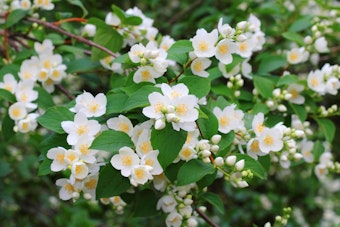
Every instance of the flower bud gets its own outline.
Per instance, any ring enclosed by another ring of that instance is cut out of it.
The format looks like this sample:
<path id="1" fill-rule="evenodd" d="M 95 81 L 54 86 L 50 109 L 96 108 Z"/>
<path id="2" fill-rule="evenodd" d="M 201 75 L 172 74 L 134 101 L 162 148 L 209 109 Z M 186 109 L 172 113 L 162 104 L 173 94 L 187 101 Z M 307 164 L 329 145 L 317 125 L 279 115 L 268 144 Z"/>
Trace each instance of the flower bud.
<path id="1" fill-rule="evenodd" d="M 211 142 L 216 145 L 217 144 L 221 141 L 222 136 L 218 134 L 217 134 L 213 136 L 212 135 Z"/>
<path id="2" fill-rule="evenodd" d="M 209 157 L 206 157 L 201 160 L 205 163 L 210 163 L 210 161 Z"/>
<path id="3" fill-rule="evenodd" d="M 155 128 L 156 130 L 160 130 L 164 128 L 165 128 L 166 125 L 163 119 L 157 119 L 155 123 Z"/>
<path id="4" fill-rule="evenodd" d="M 200 206 L 198 209 L 202 212 L 206 212 L 207 208 L 204 206 Z"/>
<path id="5" fill-rule="evenodd" d="M 249 185 L 246 181 L 242 180 L 238 180 L 240 181 L 236 181 L 238 182 L 236 183 L 239 188 L 244 188 L 249 186 Z"/>
<path id="6" fill-rule="evenodd" d="M 236 28 L 238 29 L 245 30 L 248 24 L 247 21 L 240 21 L 242 22 L 238 22 Z"/>
<path id="7" fill-rule="evenodd" d="M 241 171 L 244 167 L 245 163 L 244 159 L 239 160 L 237 163 L 236 161 L 235 168 L 239 171 Z"/>
<path id="8" fill-rule="evenodd" d="M 304 131 L 300 130 L 296 130 L 295 133 L 298 138 L 302 138 L 305 134 L 304 135 Z"/>
<path id="9" fill-rule="evenodd" d="M 184 199 L 184 204 L 187 205 L 191 205 L 193 202 L 193 200 L 188 198 Z"/>
<path id="10" fill-rule="evenodd" d="M 266 103 L 266 105 L 270 108 L 274 107 L 275 104 L 274 103 L 272 100 L 267 100 Z"/>
<path id="11" fill-rule="evenodd" d="M 238 42 L 242 42 L 248 39 L 247 38 L 245 35 L 242 34 L 238 36 L 237 39 Z"/>
<path id="12" fill-rule="evenodd" d="M 312 43 L 312 37 L 310 36 L 306 36 L 304 39 L 304 43 L 308 45 Z"/>
<path id="13" fill-rule="evenodd" d="M 167 113 L 174 113 L 175 111 L 175 107 L 171 105 L 167 106 L 166 109 Z"/>
<path id="14" fill-rule="evenodd" d="M 95 35 L 96 31 L 96 26 L 92 24 L 86 24 L 84 27 L 84 33 L 88 35 L 86 36 L 93 37 Z"/>
<path id="15" fill-rule="evenodd" d="M 235 98 L 236 97 L 239 97 L 240 95 L 240 91 L 238 90 L 237 89 L 234 93 Z"/>
<path id="16" fill-rule="evenodd" d="M 170 114 L 166 114 L 166 118 L 167 122 L 175 122 L 177 118 L 176 114 L 174 113 L 168 113 Z"/>
<path id="17" fill-rule="evenodd" d="M 275 88 L 277 89 L 274 89 L 272 93 L 274 97 L 279 97 L 281 94 L 281 89 L 279 88 Z"/>
<path id="18" fill-rule="evenodd" d="M 211 154 L 212 153 L 208 150 L 203 150 L 201 154 L 202 154 L 202 157 L 206 158 L 204 157 L 209 157 Z"/>
<path id="19" fill-rule="evenodd" d="M 198 224 L 197 220 L 195 218 L 191 217 L 187 220 L 188 227 L 196 227 Z"/>
<path id="20" fill-rule="evenodd" d="M 88 200 L 92 199 L 92 197 L 90 193 L 85 193 L 84 196 L 84 198 Z"/>
<path id="21" fill-rule="evenodd" d="M 300 153 L 295 153 L 294 155 L 294 159 L 298 161 L 299 160 L 304 156 Z"/>
<path id="22" fill-rule="evenodd" d="M 216 166 L 220 167 L 224 165 L 224 161 L 222 157 L 217 157 L 216 156 L 215 161 Z"/>
<path id="23" fill-rule="evenodd" d="M 228 156 L 226 159 L 226 161 L 227 165 L 232 166 L 235 164 L 236 160 L 236 156 L 232 155 L 233 156 Z"/>
<path id="24" fill-rule="evenodd" d="M 217 145 L 213 145 L 210 147 L 210 151 L 214 153 L 215 153 L 219 150 L 219 146 Z"/>
<path id="25" fill-rule="evenodd" d="M 78 199 L 80 194 L 78 193 L 80 192 L 73 192 L 72 194 L 72 198 L 76 200 L 77 199 Z"/>
<path id="26" fill-rule="evenodd" d="M 278 110 L 281 112 L 286 112 L 287 111 L 287 107 L 285 105 L 281 104 L 278 106 Z"/>

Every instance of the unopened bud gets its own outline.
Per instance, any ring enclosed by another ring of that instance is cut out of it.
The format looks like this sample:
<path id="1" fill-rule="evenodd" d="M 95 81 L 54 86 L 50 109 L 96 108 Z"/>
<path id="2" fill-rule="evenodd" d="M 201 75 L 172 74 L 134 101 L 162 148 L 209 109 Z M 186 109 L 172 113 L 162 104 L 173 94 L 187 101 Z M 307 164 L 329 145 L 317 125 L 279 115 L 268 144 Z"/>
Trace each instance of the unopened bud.
<path id="1" fill-rule="evenodd" d="M 172 113 L 168 113 L 170 114 L 166 114 L 166 118 L 167 122 L 175 122 L 177 118 L 176 114 Z"/>
<path id="2" fill-rule="evenodd" d="M 239 171 L 241 171 L 244 167 L 245 163 L 244 159 L 239 160 L 237 163 L 236 161 L 235 168 Z"/>
<path id="3" fill-rule="evenodd" d="M 248 39 L 247 38 L 245 35 L 244 35 L 242 34 L 238 36 L 237 39 L 238 42 L 243 42 Z"/>
<path id="4" fill-rule="evenodd" d="M 216 145 L 217 144 L 221 141 L 222 136 L 218 134 L 217 134 L 213 136 L 212 135 L 211 142 Z"/>
<path id="5" fill-rule="evenodd" d="M 220 167 L 224 165 L 224 161 L 222 157 L 217 157 L 216 156 L 215 161 L 216 166 Z"/>
<path id="6" fill-rule="evenodd" d="M 92 199 L 92 197 L 90 193 L 85 193 L 84 196 L 84 198 L 88 200 Z"/>
<path id="7" fill-rule="evenodd" d="M 245 30 L 248 24 L 246 21 L 240 21 L 242 22 L 238 22 L 236 28 L 238 29 Z"/>
<path id="8" fill-rule="evenodd" d="M 206 158 L 204 157 L 209 157 L 211 154 L 212 153 L 208 150 L 203 150 L 201 154 L 202 154 L 202 157 Z"/>
<path id="9" fill-rule="evenodd" d="M 299 161 L 297 160 L 299 160 L 304 156 L 300 153 L 295 153 L 294 156 L 295 160 Z"/>
<path id="10" fill-rule="evenodd" d="M 215 153 L 219 150 L 219 146 L 217 145 L 213 145 L 210 147 L 210 151 L 214 153 Z"/>
<path id="11" fill-rule="evenodd" d="M 237 186 L 240 188 L 244 188 L 249 186 L 249 185 L 246 181 L 242 180 L 240 180 L 237 182 Z"/>
<path id="12" fill-rule="evenodd" d="M 233 156 L 228 156 L 226 159 L 226 161 L 227 165 L 232 166 L 235 164 L 236 160 L 236 156 L 232 155 Z"/>
<path id="13" fill-rule="evenodd" d="M 166 125 L 163 119 L 157 119 L 155 123 L 155 128 L 156 130 L 160 130 L 164 128 L 165 128 Z"/>
<path id="14" fill-rule="evenodd" d="M 304 43 L 308 45 L 312 43 L 312 37 L 310 36 L 306 36 L 304 39 Z"/>
<path id="15" fill-rule="evenodd" d="M 287 107 L 285 105 L 281 104 L 278 106 L 278 110 L 281 112 L 286 112 L 287 111 Z"/>
<path id="16" fill-rule="evenodd" d="M 305 134 L 304 135 L 304 131 L 300 130 L 296 130 L 295 133 L 298 138 L 302 138 Z"/>

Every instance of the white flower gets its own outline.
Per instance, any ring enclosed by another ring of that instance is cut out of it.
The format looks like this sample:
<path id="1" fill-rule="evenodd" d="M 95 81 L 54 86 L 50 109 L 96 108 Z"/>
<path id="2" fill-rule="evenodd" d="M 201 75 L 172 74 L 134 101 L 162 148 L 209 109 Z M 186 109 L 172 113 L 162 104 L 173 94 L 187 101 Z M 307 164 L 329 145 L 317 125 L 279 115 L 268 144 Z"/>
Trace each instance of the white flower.
<path id="1" fill-rule="evenodd" d="M 172 100 L 178 97 L 181 97 L 186 96 L 189 94 L 189 90 L 186 85 L 181 83 L 171 87 L 167 84 L 163 83 L 162 85 L 161 83 L 161 90 L 163 94 Z"/>
<path id="2" fill-rule="evenodd" d="M 208 33 L 205 29 L 201 28 L 203 29 L 198 29 L 195 36 L 191 39 L 194 50 L 195 55 L 198 57 L 206 57 L 208 58 L 214 56 L 216 50 L 215 43 L 217 42 L 218 38 L 218 32 L 215 28 L 212 32 Z"/>
<path id="3" fill-rule="evenodd" d="M 164 49 L 162 50 L 168 51 L 168 50 L 175 42 L 175 40 L 169 36 L 167 35 L 165 36 L 163 36 L 162 39 L 161 44 L 160 42 L 159 48 Z"/>
<path id="4" fill-rule="evenodd" d="M 235 32 L 235 29 L 231 28 L 232 27 L 228 24 L 223 24 L 223 18 L 220 18 L 218 24 L 218 31 L 222 37 L 227 38 L 225 37 L 230 38 L 234 35 Z"/>
<path id="5" fill-rule="evenodd" d="M 225 107 L 222 111 L 219 107 L 215 107 L 213 110 L 214 115 L 216 116 L 219 123 L 219 125 L 218 130 L 222 133 L 226 134 L 233 130 L 243 127 L 243 123 L 242 119 L 244 115 L 244 113 L 240 110 L 235 110 L 236 105 L 234 104 L 230 106 Z"/>
<path id="6" fill-rule="evenodd" d="M 129 135 L 130 136 L 132 136 L 133 126 L 130 120 L 131 119 L 129 119 L 123 115 L 119 115 L 118 117 L 111 118 L 107 120 L 107 122 L 108 128 L 119 131 L 121 131 Z"/>
<path id="7" fill-rule="evenodd" d="M 170 100 L 168 97 L 161 94 L 157 92 L 151 92 L 153 93 L 149 94 L 148 99 L 150 103 L 150 106 L 144 107 L 142 111 L 143 114 L 148 117 L 152 119 L 158 119 L 162 118 L 164 114 L 163 113 L 162 111 L 170 104 Z"/>
<path id="8" fill-rule="evenodd" d="M 141 157 L 144 155 L 148 154 L 149 152 L 153 150 L 151 143 L 151 130 L 149 129 L 143 129 L 135 144 L 136 148 L 136 150 L 137 154 Z"/>
<path id="9" fill-rule="evenodd" d="M 254 46 L 255 48 L 255 44 L 254 40 L 250 39 L 246 39 L 245 41 L 239 42 L 236 43 L 237 48 L 236 51 L 237 54 L 244 58 L 248 58 L 251 57 Z"/>
<path id="10" fill-rule="evenodd" d="M 237 51 L 237 47 L 235 43 L 227 39 L 223 39 L 217 44 L 216 49 L 215 57 L 222 63 L 226 65 L 231 63 L 233 59 L 232 57 L 232 53 L 234 53 Z"/>
<path id="11" fill-rule="evenodd" d="M 88 193 L 90 194 L 92 199 L 94 200 L 96 198 L 95 193 L 96 193 L 96 189 L 98 181 L 98 174 L 94 174 L 96 175 L 90 175 L 83 180 L 83 187 L 82 189 L 84 193 Z"/>
<path id="12" fill-rule="evenodd" d="M 187 162 L 192 159 L 196 159 L 198 157 L 197 154 L 196 150 L 191 146 L 187 145 L 183 145 L 182 149 L 180 150 L 179 155 L 180 159 L 185 161 Z"/>
<path id="13" fill-rule="evenodd" d="M 37 123 L 36 119 L 39 115 L 35 113 L 31 113 L 27 115 L 26 118 L 19 120 L 17 124 L 18 128 L 18 131 L 23 133 L 27 133 L 27 132 L 35 130 L 38 124 Z"/>
<path id="14" fill-rule="evenodd" d="M 52 55 L 54 48 L 54 46 L 51 40 L 47 39 L 45 39 L 42 43 L 36 42 L 34 44 L 34 48 L 36 52 L 40 55 L 41 54 L 50 54 Z"/>
<path id="15" fill-rule="evenodd" d="M 54 5 L 51 0 L 34 0 L 34 5 L 37 7 L 41 8 L 45 10 L 50 10 L 54 9 Z"/>
<path id="16" fill-rule="evenodd" d="M 131 175 L 134 167 L 140 164 L 140 159 L 138 156 L 131 148 L 124 146 L 119 150 L 119 154 L 117 154 L 112 157 L 110 162 L 115 169 L 121 170 L 121 175 L 127 177 Z"/>
<path id="17" fill-rule="evenodd" d="M 169 195 L 165 195 L 159 199 L 156 206 L 158 211 L 160 209 L 162 209 L 164 213 L 169 213 L 173 211 L 174 211 L 178 203 L 177 202 L 173 196 Z"/>
<path id="18" fill-rule="evenodd" d="M 129 177 L 131 185 L 136 186 L 140 184 L 140 185 L 144 185 L 148 180 L 152 180 L 153 178 L 151 174 L 152 167 L 148 165 L 136 165 L 135 167 L 134 165 L 131 171 L 131 175 Z"/>
<path id="19" fill-rule="evenodd" d="M 89 149 L 94 139 L 94 137 L 87 135 L 82 135 L 84 136 L 80 136 L 77 142 L 74 146 L 74 149 L 80 152 L 80 159 L 87 163 L 92 163 L 92 164 L 96 162 L 96 159 L 95 154 L 99 151 L 95 150 Z"/>
<path id="20" fill-rule="evenodd" d="M 207 76 L 208 78 L 209 74 L 207 71 L 205 71 L 211 64 L 211 60 L 210 60 L 207 58 L 195 58 L 192 62 L 190 66 L 191 68 L 192 73 L 195 75 L 206 78 Z"/>
<path id="21" fill-rule="evenodd" d="M 264 122 L 264 114 L 260 112 L 254 116 L 252 123 L 252 128 L 254 131 L 257 137 L 258 136 L 263 132 L 263 131 L 265 127 L 263 124 Z"/>
<path id="22" fill-rule="evenodd" d="M 92 24 L 86 24 L 83 29 L 83 34 L 84 32 L 87 36 L 92 37 L 96 34 L 96 26 Z"/>
<path id="23" fill-rule="evenodd" d="M 87 166 L 84 162 L 79 161 L 72 164 L 71 171 L 72 177 L 73 175 L 75 179 L 80 180 L 84 179 L 88 174 L 89 172 L 89 170 Z"/>
<path id="24" fill-rule="evenodd" d="M 316 39 L 314 45 L 316 49 L 319 53 L 324 53 L 329 51 L 329 49 L 327 47 L 327 39 L 326 41 L 325 37 L 320 37 Z"/>
<path id="25" fill-rule="evenodd" d="M 242 159 L 240 160 L 235 163 L 235 167 L 237 171 L 239 171 L 243 170 L 244 166 L 245 166 L 245 162 L 244 159 Z"/>
<path id="26" fill-rule="evenodd" d="M 143 67 L 139 67 L 137 71 L 134 74 L 133 79 L 135 83 L 146 82 L 150 82 L 155 84 L 156 83 L 155 79 L 160 77 L 164 74 L 155 70 L 153 67 L 149 66 L 141 66 Z"/>
<path id="27" fill-rule="evenodd" d="M 197 98 L 193 95 L 188 95 L 183 97 L 174 99 L 172 104 L 175 108 L 175 113 L 179 119 L 180 120 L 176 122 L 172 122 L 172 124 L 175 130 L 179 131 L 180 127 L 181 128 L 186 131 L 191 131 L 195 129 L 195 122 L 198 118 L 198 110 L 194 108 L 197 104 Z"/>
<path id="28" fill-rule="evenodd" d="M 304 86 L 303 85 L 295 84 L 290 84 L 287 89 L 287 91 L 290 95 L 291 93 L 291 99 L 290 97 L 289 101 L 296 104 L 302 104 L 306 101 L 305 100 L 304 96 L 300 95 L 300 93 L 304 90 Z"/>
<path id="29" fill-rule="evenodd" d="M 118 16 L 114 14 L 111 12 L 110 12 L 106 15 L 105 22 L 105 23 L 109 25 L 116 26 L 120 25 L 121 21 Z"/>
<path id="30" fill-rule="evenodd" d="M 17 90 L 15 94 L 16 98 L 18 102 L 23 102 L 28 110 L 32 110 L 36 108 L 37 106 L 38 105 L 31 102 L 35 101 L 38 97 L 38 92 L 34 90 L 34 82 L 32 81 L 20 81 L 18 85 Z"/>
<path id="31" fill-rule="evenodd" d="M 163 171 L 163 170 L 157 158 L 159 153 L 159 151 L 157 150 L 153 150 L 147 153 L 147 154 L 142 156 L 141 161 L 141 165 L 146 165 L 152 167 L 152 171 L 151 169 L 150 172 L 152 175 L 158 175 L 162 173 Z"/>
<path id="32" fill-rule="evenodd" d="M 95 120 L 88 120 L 85 114 L 81 112 L 78 112 L 74 117 L 74 121 L 63 121 L 62 120 L 61 125 L 64 131 L 68 134 L 67 139 L 68 144 L 71 145 L 75 145 L 78 141 L 79 137 L 83 136 L 84 135 L 94 136 L 100 131 L 101 127 L 99 123 Z"/>
<path id="33" fill-rule="evenodd" d="M 180 227 L 182 225 L 182 221 L 183 217 L 178 213 L 175 211 L 171 212 L 166 218 L 166 226 L 169 227 Z"/>
<path id="34" fill-rule="evenodd" d="M 258 138 L 259 140 L 259 147 L 261 151 L 265 153 L 269 153 L 271 151 L 280 151 L 283 147 L 282 135 L 282 131 L 279 128 L 275 127 L 273 128 L 265 128 Z"/>
<path id="35" fill-rule="evenodd" d="M 80 156 L 80 152 L 76 150 L 75 150 L 70 149 L 66 150 L 64 155 L 64 159 L 67 164 L 71 166 L 72 165 L 76 162 L 78 162 Z"/>
<path id="36" fill-rule="evenodd" d="M 322 71 L 318 70 L 314 70 L 316 71 L 313 71 L 308 74 L 307 81 L 309 88 L 322 95 L 325 94 L 326 85 L 325 85 L 324 81 L 324 77 Z"/>
<path id="37" fill-rule="evenodd" d="M 258 159 L 258 156 L 262 156 L 267 154 L 265 153 L 264 153 L 260 150 L 259 145 L 259 140 L 254 138 L 252 138 L 252 139 L 248 141 L 247 146 L 247 154 L 256 160 Z"/>
<path id="38" fill-rule="evenodd" d="M 91 93 L 84 91 L 84 93 L 80 95 L 77 96 L 76 100 L 76 104 L 74 108 L 71 108 L 71 111 L 76 112 L 82 112 L 87 117 L 98 117 L 103 115 L 106 111 L 106 107 L 107 101 L 106 96 L 102 93 L 98 94 L 94 97 Z"/>
<path id="39" fill-rule="evenodd" d="M 145 46 L 142 44 L 136 44 L 134 45 L 133 45 L 128 53 L 128 55 L 130 59 L 133 63 L 138 63 L 140 62 L 142 57 L 143 57 L 146 50 Z"/>
<path id="40" fill-rule="evenodd" d="M 296 64 L 301 63 L 307 60 L 309 55 L 309 53 L 303 48 L 293 48 L 293 49 L 287 52 L 287 61 L 291 64 Z"/>
<path id="41" fill-rule="evenodd" d="M 339 79 L 335 77 L 333 77 L 329 78 L 326 82 L 326 85 L 325 90 L 330 94 L 335 95 L 337 94 L 339 89 L 340 89 L 340 83 Z"/>
<path id="42" fill-rule="evenodd" d="M 314 156 L 312 152 L 312 151 L 314 144 L 312 141 L 303 141 L 301 145 L 302 145 L 301 152 L 305 161 L 308 163 L 312 163 L 314 160 Z"/>
<path id="43" fill-rule="evenodd" d="M 27 111 L 25 107 L 25 103 L 21 102 L 16 102 L 9 107 L 8 112 L 11 119 L 15 120 L 19 120 L 24 119 L 27 115 Z"/>
<path id="44" fill-rule="evenodd" d="M 321 163 L 319 164 L 317 164 L 314 169 L 314 172 L 316 176 L 320 179 L 324 179 L 328 173 L 328 169 L 326 165 Z"/>
<path id="45" fill-rule="evenodd" d="M 73 184 L 71 184 L 70 180 L 65 178 L 61 178 L 56 181 L 56 185 L 59 186 L 61 186 L 61 188 L 59 192 L 59 196 L 61 200 L 65 200 L 65 201 L 70 199 L 73 198 L 73 194 L 76 190 Z"/>
<path id="46" fill-rule="evenodd" d="M 56 148 L 52 148 L 48 150 L 47 154 L 47 158 L 52 159 L 51 170 L 54 172 L 56 172 L 67 169 L 68 164 L 65 160 L 65 157 L 66 149 L 62 147 L 58 147 Z"/>
<path id="47" fill-rule="evenodd" d="M 3 82 L 0 82 L 0 88 L 4 89 L 12 93 L 13 95 L 16 91 L 17 85 L 18 84 L 16 80 L 12 74 L 8 73 L 3 76 Z"/>

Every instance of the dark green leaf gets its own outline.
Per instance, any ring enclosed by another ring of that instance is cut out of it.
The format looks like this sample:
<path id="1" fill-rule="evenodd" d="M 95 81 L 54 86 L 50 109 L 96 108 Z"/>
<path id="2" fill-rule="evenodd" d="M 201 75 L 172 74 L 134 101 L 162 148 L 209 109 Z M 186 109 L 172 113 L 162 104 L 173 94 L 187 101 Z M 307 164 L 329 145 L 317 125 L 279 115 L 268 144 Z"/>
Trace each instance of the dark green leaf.
<path id="1" fill-rule="evenodd" d="M 240 56 L 236 54 L 232 54 L 233 58 L 233 61 L 229 64 L 224 67 L 226 67 L 226 71 L 229 72 L 233 69 L 245 59 Z"/>
<path id="2" fill-rule="evenodd" d="M 28 11 L 19 9 L 15 9 L 17 10 L 13 10 L 8 16 L 6 22 L 6 28 L 7 28 L 11 27 L 17 23 L 25 17 Z"/>
<path id="3" fill-rule="evenodd" d="M 48 93 L 44 88 L 40 87 L 36 87 L 35 89 L 38 93 L 38 97 L 37 102 L 38 105 L 41 109 L 46 110 L 51 107 L 55 105 L 53 100 L 51 94 Z"/>
<path id="4" fill-rule="evenodd" d="M 51 166 L 52 162 L 52 160 L 47 158 L 46 158 L 40 163 L 38 171 L 38 176 L 48 175 L 48 174 L 52 173 L 50 166 Z"/>
<path id="5" fill-rule="evenodd" d="M 329 143 L 332 143 L 334 138 L 336 129 L 334 124 L 330 119 L 320 118 L 318 119 L 314 119 L 316 120 L 324 135 L 326 139 Z"/>
<path id="6" fill-rule="evenodd" d="M 235 136 L 235 132 L 234 131 L 230 131 L 230 132 L 226 134 L 222 134 L 222 136 L 221 140 L 218 145 L 220 149 L 219 150 L 217 153 L 217 157 L 218 156 L 224 157 L 228 152 L 228 149 L 232 144 L 234 140 Z"/>
<path id="7" fill-rule="evenodd" d="M 85 8 L 81 0 L 68 0 L 69 3 L 76 6 L 80 7 L 83 12 L 83 17 L 87 17 L 86 16 L 88 13 L 87 9 Z"/>
<path id="8" fill-rule="evenodd" d="M 298 116 L 301 121 L 304 122 L 306 120 L 307 116 L 307 112 L 304 105 L 299 105 L 291 103 L 288 105 L 293 109 L 294 113 Z"/>
<path id="9" fill-rule="evenodd" d="M 106 130 L 97 136 L 90 147 L 91 149 L 108 151 L 109 152 L 117 152 L 118 154 L 119 149 L 125 146 L 131 147 L 135 146 L 134 145 L 130 138 L 126 133 L 118 131 L 110 130 Z"/>
<path id="10" fill-rule="evenodd" d="M 111 94 L 107 95 L 107 105 L 106 114 L 119 113 L 123 112 L 124 108 L 125 105 L 127 100 L 128 100 L 128 96 L 123 93 L 118 93 L 116 94 Z"/>
<path id="11" fill-rule="evenodd" d="M 124 192 L 131 187 L 129 180 L 121 175 L 120 171 L 114 169 L 110 163 L 109 162 L 106 166 L 101 169 L 96 190 L 96 199 L 103 198 L 108 198 L 113 196 L 117 196 Z"/>
<path id="12" fill-rule="evenodd" d="M 12 93 L 7 90 L 3 89 L 0 89 L 0 100 L 2 99 L 12 103 L 15 103 L 16 102 L 16 98 L 15 97 Z"/>
<path id="13" fill-rule="evenodd" d="M 124 24 L 129 25 L 136 25 L 134 26 L 140 25 L 143 21 L 140 17 L 136 16 L 127 16 L 124 21 Z"/>
<path id="14" fill-rule="evenodd" d="M 188 56 L 188 53 L 193 50 L 192 43 L 188 40 L 178 40 L 180 41 L 176 41 L 169 49 L 167 58 L 171 60 L 173 60 L 181 64 L 185 64 L 187 60 Z"/>
<path id="15" fill-rule="evenodd" d="M 8 114 L 6 114 L 6 115 L 2 120 L 2 133 L 5 141 L 7 141 L 14 137 L 15 133 L 13 130 L 15 124 L 13 120 L 10 118 Z"/>
<path id="16" fill-rule="evenodd" d="M 164 170 L 165 168 L 175 160 L 179 153 L 182 147 L 186 140 L 187 136 L 187 132 L 182 131 L 176 131 L 173 129 L 171 124 L 167 124 L 165 128 L 161 130 L 152 129 L 151 138 L 151 142 L 152 146 L 155 150 L 158 149 L 159 151 L 158 159 L 160 163 Z"/>
<path id="17" fill-rule="evenodd" d="M 215 170 L 214 166 L 210 163 L 205 163 L 201 160 L 197 159 L 193 159 L 183 165 L 179 170 L 177 177 L 177 186 L 181 186 L 196 182 L 200 180 L 205 176 L 211 174 L 213 174 Z"/>
<path id="18" fill-rule="evenodd" d="M 12 172 L 11 166 L 6 162 L 1 160 L 0 158 L 0 178 L 3 177 L 4 177 L 10 173 Z"/>
<path id="19" fill-rule="evenodd" d="M 319 141 L 315 141 L 314 144 L 312 151 L 312 153 L 314 156 L 315 160 L 319 160 L 320 156 L 324 153 L 325 149 L 321 141 L 317 140 Z"/>
<path id="20" fill-rule="evenodd" d="M 286 57 L 285 56 L 271 55 L 267 55 L 261 59 L 261 62 L 258 69 L 258 73 L 262 74 L 264 73 L 268 73 L 273 71 L 286 65 L 287 63 Z"/>
<path id="21" fill-rule="evenodd" d="M 217 194 L 211 192 L 207 192 L 202 195 L 202 198 L 209 203 L 222 215 L 224 214 L 224 205 L 222 200 L 220 196 Z"/>
<path id="22" fill-rule="evenodd" d="M 244 159 L 245 163 L 244 169 L 247 170 L 247 169 L 251 170 L 254 175 L 262 179 L 266 179 L 267 175 L 267 174 L 264 168 L 259 162 L 247 155 L 243 154 L 236 154 L 237 160 L 238 161 L 242 159 Z"/>
<path id="23" fill-rule="evenodd" d="M 180 168 L 180 167 L 185 163 L 181 161 L 176 163 L 171 163 L 164 171 L 164 173 L 169 180 L 173 183 L 177 180 L 177 175 Z"/>
<path id="24" fill-rule="evenodd" d="M 149 103 L 148 97 L 150 93 L 155 92 L 160 92 L 160 90 L 159 88 L 154 86 L 155 85 L 148 85 L 144 86 L 139 89 L 130 96 L 126 102 L 124 109 L 126 111 L 139 107 L 144 107 L 150 104 Z"/>
<path id="25" fill-rule="evenodd" d="M 100 65 L 98 62 L 93 62 L 89 59 L 87 58 L 83 58 L 81 59 L 77 59 L 73 60 L 68 63 L 67 64 L 67 72 L 69 73 L 73 73 L 84 72 L 95 69 L 96 68 Z"/>
<path id="26" fill-rule="evenodd" d="M 218 133 L 218 121 L 215 115 L 208 109 L 204 107 L 199 108 L 205 113 L 208 118 L 200 118 L 197 120 L 200 130 L 202 133 L 205 139 L 209 139 L 214 135 Z"/>
<path id="27" fill-rule="evenodd" d="M 313 17 L 312 15 L 302 15 L 301 17 L 295 20 L 294 21 L 290 26 L 287 31 L 296 32 L 302 31 L 306 29 L 312 25 Z"/>
<path id="28" fill-rule="evenodd" d="M 160 212 L 156 210 L 157 206 L 158 199 L 154 192 L 151 190 L 144 190 L 142 191 L 138 191 L 136 194 L 135 206 L 133 216 L 136 217 L 149 217 L 155 215 L 159 213 Z"/>
<path id="29" fill-rule="evenodd" d="M 117 6 L 113 4 L 111 7 L 111 8 L 113 12 L 121 21 L 121 22 L 125 22 L 124 21 L 126 17 L 125 13 L 122 9 Z"/>
<path id="30" fill-rule="evenodd" d="M 213 174 L 209 174 L 205 176 L 200 180 L 197 183 L 198 187 L 201 189 L 202 189 L 209 186 L 210 185 L 216 180 L 217 170 L 217 168 Z"/>
<path id="31" fill-rule="evenodd" d="M 179 83 L 183 83 L 184 84 L 188 87 L 189 91 L 189 93 L 194 95 L 198 97 L 199 98 L 201 98 L 205 96 L 210 92 L 211 84 L 210 80 L 207 78 L 203 78 L 195 76 L 186 76 L 179 80 Z"/>
<path id="32" fill-rule="evenodd" d="M 274 82 L 268 78 L 261 76 L 254 76 L 253 78 L 254 82 L 254 85 L 257 91 L 265 98 L 269 98 L 272 96 L 272 92 L 274 89 Z"/>
<path id="33" fill-rule="evenodd" d="M 265 115 L 269 112 L 269 108 L 266 104 L 260 103 L 255 103 L 257 104 L 253 105 L 253 107 L 251 111 L 251 113 L 255 115 L 256 114 L 260 112 L 261 112 Z"/>
<path id="34" fill-rule="evenodd" d="M 53 133 L 53 134 L 49 136 L 45 139 L 39 144 L 39 150 L 45 157 L 49 149 L 60 146 L 61 147 L 68 148 L 69 146 L 66 140 L 67 136 L 66 134 L 57 134 Z"/>
<path id="35" fill-rule="evenodd" d="M 65 133 L 61 126 L 61 122 L 64 121 L 73 121 L 74 117 L 74 113 L 70 112 L 67 108 L 60 106 L 59 107 L 55 106 L 48 109 L 47 110 L 43 115 L 38 118 L 37 119 L 38 123 L 44 127 L 53 131 L 61 134 Z"/>
<path id="36" fill-rule="evenodd" d="M 287 75 L 280 77 L 280 78 L 278 82 L 277 81 L 277 86 L 287 85 L 297 83 L 299 79 L 298 78 L 296 75 Z"/>

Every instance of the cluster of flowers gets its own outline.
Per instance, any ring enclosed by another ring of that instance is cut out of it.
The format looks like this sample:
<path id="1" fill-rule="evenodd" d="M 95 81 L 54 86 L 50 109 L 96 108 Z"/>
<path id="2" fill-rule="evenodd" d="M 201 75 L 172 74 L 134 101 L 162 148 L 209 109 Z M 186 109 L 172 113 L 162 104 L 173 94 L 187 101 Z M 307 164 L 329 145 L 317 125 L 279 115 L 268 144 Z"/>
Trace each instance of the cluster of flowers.
<path id="1" fill-rule="evenodd" d="M 52 10 L 54 9 L 54 5 L 52 2 L 52 0 L 34 0 L 33 3 L 33 5 L 31 0 L 13 0 L 10 5 L 10 8 L 13 10 L 19 9 L 24 10 L 39 9 L 48 10 Z"/>
<path id="2" fill-rule="evenodd" d="M 0 83 L 0 88 L 5 89 L 15 95 L 17 101 L 9 107 L 9 117 L 16 122 L 15 131 L 23 132 L 24 133 L 35 130 L 37 126 L 36 119 L 39 115 L 38 113 L 30 113 L 31 111 L 36 110 L 38 104 L 32 103 L 38 99 L 38 92 L 34 90 L 37 81 L 41 82 L 43 87 L 49 92 L 54 91 L 54 84 L 59 83 L 66 75 L 66 66 L 62 62 L 62 57 L 58 54 L 53 54 L 54 46 L 50 40 L 45 40 L 41 43 L 36 42 L 34 45 L 35 50 L 39 56 L 34 56 L 29 59 L 23 61 L 21 65 L 20 70 L 18 73 L 19 82 L 14 75 L 10 74 L 4 75 L 3 82 Z"/>

